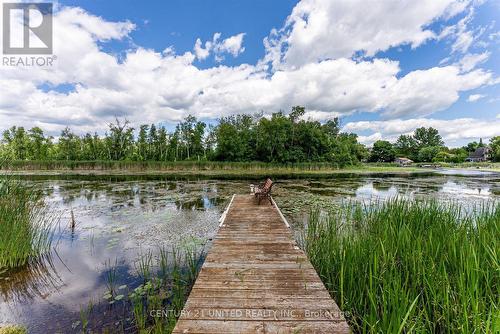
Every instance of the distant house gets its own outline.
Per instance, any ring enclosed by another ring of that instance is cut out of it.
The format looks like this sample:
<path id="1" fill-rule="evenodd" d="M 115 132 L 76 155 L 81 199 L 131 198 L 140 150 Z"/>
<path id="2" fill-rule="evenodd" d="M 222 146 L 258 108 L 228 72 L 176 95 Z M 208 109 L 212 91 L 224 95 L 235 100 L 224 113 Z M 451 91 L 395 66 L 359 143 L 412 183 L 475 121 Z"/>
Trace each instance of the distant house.
<path id="1" fill-rule="evenodd" d="M 395 162 L 401 166 L 407 166 L 413 163 L 414 162 L 410 159 L 403 157 L 399 157 L 395 159 Z"/>
<path id="2" fill-rule="evenodd" d="M 468 158 L 466 158 L 465 162 L 483 162 L 491 159 L 491 149 L 487 146 L 483 146 L 485 147 L 478 147 L 474 152 L 470 153 Z"/>

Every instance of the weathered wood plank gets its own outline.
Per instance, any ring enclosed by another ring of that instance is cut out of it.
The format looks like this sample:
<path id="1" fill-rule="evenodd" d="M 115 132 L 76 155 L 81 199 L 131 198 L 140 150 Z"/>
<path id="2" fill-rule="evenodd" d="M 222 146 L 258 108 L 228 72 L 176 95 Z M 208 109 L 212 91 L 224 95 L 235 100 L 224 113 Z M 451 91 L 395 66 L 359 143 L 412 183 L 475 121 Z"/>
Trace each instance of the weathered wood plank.
<path id="1" fill-rule="evenodd" d="M 221 226 L 175 328 L 173 333 L 349 333 L 349 328 L 340 310 L 331 297 L 304 253 L 296 244 L 290 230 L 283 221 L 276 207 L 267 202 L 257 206 L 251 196 L 235 196 L 222 221 Z"/>

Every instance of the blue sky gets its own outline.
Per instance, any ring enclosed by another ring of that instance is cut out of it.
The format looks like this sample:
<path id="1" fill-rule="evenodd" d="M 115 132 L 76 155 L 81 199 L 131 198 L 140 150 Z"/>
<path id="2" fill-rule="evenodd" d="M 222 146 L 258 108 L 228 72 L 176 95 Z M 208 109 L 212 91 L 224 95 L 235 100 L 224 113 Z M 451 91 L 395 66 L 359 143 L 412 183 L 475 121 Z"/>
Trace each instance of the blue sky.
<path id="1" fill-rule="evenodd" d="M 224 64 L 232 66 L 244 63 L 254 63 L 264 55 L 265 51 L 262 41 L 268 35 L 272 28 L 279 28 L 283 23 L 297 2 L 288 0 L 271 1 L 261 0 L 244 1 L 224 0 L 214 0 L 204 1 L 200 0 L 150 1 L 88 0 L 90 1 L 59 1 L 61 5 L 78 6 L 112 21 L 120 21 L 129 20 L 137 24 L 137 28 L 129 35 L 135 44 L 147 48 L 151 48 L 159 52 L 163 51 L 167 46 L 173 46 L 178 53 L 191 51 L 197 38 L 204 40 L 211 39 L 215 32 L 221 32 L 223 36 L 227 37 L 245 32 L 245 52 L 236 58 L 228 57 Z M 103 45 L 114 52 L 120 52 L 123 47 L 128 47 L 127 43 L 112 43 L 113 45 Z M 204 61 L 195 63 L 202 68 L 218 65 L 211 58 Z"/>
<path id="2" fill-rule="evenodd" d="M 54 19 L 54 53 L 58 60 L 53 68 L 32 69 L 0 67 L 2 85 L 9 88 L 0 93 L 0 130 L 13 125 L 40 126 L 55 135 L 67 125 L 79 133 L 96 131 L 102 134 L 114 116 L 127 117 L 136 128 L 142 122 L 167 124 L 168 128 L 190 113 L 209 123 L 220 117 L 240 113 L 288 111 L 292 105 L 304 105 L 308 111 L 306 117 L 322 121 L 339 116 L 346 131 L 358 133 L 361 141 L 369 145 L 376 139 L 394 140 L 400 133 L 411 133 L 417 126 L 433 126 L 439 129 L 448 145 L 457 146 L 472 140 L 500 135 L 500 35 L 499 31 L 500 3 L 495 1 L 442 0 L 375 2 L 368 8 L 364 1 L 297 0 L 263 1 L 202 0 L 146 1 L 93 0 L 89 1 L 59 1 Z"/>

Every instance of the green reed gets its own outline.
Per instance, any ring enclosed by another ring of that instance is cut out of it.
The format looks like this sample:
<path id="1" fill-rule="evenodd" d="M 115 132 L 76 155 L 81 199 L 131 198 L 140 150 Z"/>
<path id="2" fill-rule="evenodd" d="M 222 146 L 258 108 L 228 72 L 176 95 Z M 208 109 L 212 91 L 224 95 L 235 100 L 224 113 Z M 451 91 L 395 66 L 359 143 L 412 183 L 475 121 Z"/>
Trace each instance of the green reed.
<path id="1" fill-rule="evenodd" d="M 25 265 L 32 260 L 49 251 L 53 238 L 53 229 L 55 218 L 53 214 L 49 213 L 43 202 L 41 192 L 26 186 L 20 181 L 8 176 L 0 179 L 0 274 L 10 269 Z"/>
<path id="2" fill-rule="evenodd" d="M 345 204 L 337 211 L 325 214 L 314 209 L 303 237 L 305 249 L 312 263 L 342 310 L 346 313 L 353 332 L 364 333 L 498 333 L 500 329 L 500 211 L 500 204 L 491 203 L 468 210 L 457 204 L 446 204 L 429 201 L 416 202 L 403 199 L 395 199 L 379 205 L 369 206 Z"/>
<path id="3" fill-rule="evenodd" d="M 270 163 L 255 161 L 243 162 L 199 161 L 138 161 L 122 160 L 118 161 L 104 160 L 78 161 L 52 160 L 28 161 L 0 161 L 0 170 L 104 170 L 114 170 L 147 171 L 153 170 L 160 171 L 193 171 L 206 170 L 210 171 L 231 170 L 265 170 L 274 168 L 286 170 L 305 170 L 309 171 L 337 169 L 344 166 L 336 163 L 320 162 L 282 163 Z"/>
<path id="4" fill-rule="evenodd" d="M 204 256 L 203 248 L 190 245 L 183 245 L 182 247 L 174 248 L 169 252 L 166 248 L 161 247 L 156 262 L 152 259 L 152 253 L 149 251 L 141 255 L 138 261 L 139 265 L 137 269 L 139 275 L 142 279 L 143 283 L 136 287 L 129 296 L 134 322 L 139 333 L 168 333 L 172 331 L 196 278 Z"/>

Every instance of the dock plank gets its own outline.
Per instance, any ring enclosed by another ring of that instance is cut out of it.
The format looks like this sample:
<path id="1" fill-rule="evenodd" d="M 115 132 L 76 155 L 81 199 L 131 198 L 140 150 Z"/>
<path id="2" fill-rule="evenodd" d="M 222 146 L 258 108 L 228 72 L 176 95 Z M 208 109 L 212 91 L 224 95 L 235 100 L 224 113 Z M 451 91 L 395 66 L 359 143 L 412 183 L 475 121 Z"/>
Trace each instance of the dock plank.
<path id="1" fill-rule="evenodd" d="M 276 207 L 269 203 L 257 205 L 251 196 L 238 195 L 234 197 L 216 237 L 175 327 L 172 333 L 350 333 L 349 327 L 336 303 L 331 297 L 304 253 L 296 244 L 292 234 L 283 221 Z"/>

